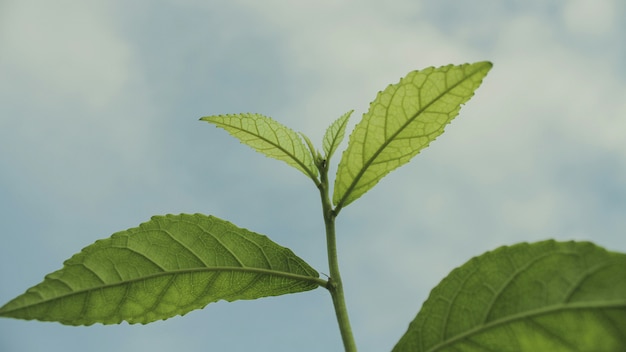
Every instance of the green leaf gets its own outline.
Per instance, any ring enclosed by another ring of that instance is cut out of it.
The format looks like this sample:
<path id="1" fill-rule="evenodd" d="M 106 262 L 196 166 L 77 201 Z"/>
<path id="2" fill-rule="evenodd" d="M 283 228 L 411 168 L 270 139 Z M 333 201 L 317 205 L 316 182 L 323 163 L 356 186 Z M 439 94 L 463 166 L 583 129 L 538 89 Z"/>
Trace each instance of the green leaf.
<path id="1" fill-rule="evenodd" d="M 545 241 L 532 244 L 519 244 L 509 247 L 502 247 L 475 258 L 450 273 L 431 293 L 423 307 L 393 351 L 623 351 L 626 344 L 626 254 L 609 252 L 589 242 L 565 242 Z"/>
<path id="2" fill-rule="evenodd" d="M 176 215 L 156 216 L 139 227 L 116 233 L 109 238 L 95 242 L 65 262 L 62 269 L 50 274 L 40 283 L 0 308 L 0 316 L 47 321 L 56 321 L 69 325 L 114 324 L 123 321 L 143 324 L 183 314 L 219 300 L 232 301 L 301 292 L 314 289 L 325 283 L 312 268 L 288 249 L 280 246 L 263 236 L 238 227 L 226 221 L 211 216 L 182 214 Z"/>
<path id="3" fill-rule="evenodd" d="M 350 136 L 348 145 L 339 164 L 334 188 L 333 203 L 340 209 L 357 199 L 373 187 L 387 174 L 398 167 L 405 164 L 444 131 L 444 127 L 458 114 L 461 106 L 471 98 L 492 66 L 491 62 L 477 62 L 479 63 L 432 68 L 411 72 L 397 84 L 388 86 L 384 91 L 379 93 Z"/>
<path id="4" fill-rule="evenodd" d="M 306 143 L 308 147 L 312 157 L 315 163 L 317 164 L 321 157 L 319 153 L 315 148 L 313 144 L 309 138 L 303 133 L 300 133 L 300 134 Z"/>
<path id="5" fill-rule="evenodd" d="M 325 157 L 326 161 L 329 161 L 339 145 L 343 140 L 347 123 L 353 111 L 353 109 L 340 117 L 335 121 L 334 121 L 332 125 L 328 127 L 323 138 L 323 149 L 325 153 Z"/>
<path id="6" fill-rule="evenodd" d="M 276 121 L 271 118 L 258 114 L 244 114 L 207 116 L 200 119 L 200 120 L 209 122 L 225 130 L 245 144 L 251 147 L 257 151 L 269 157 L 281 160 L 304 173 L 317 183 L 317 169 L 309 151 L 298 134 L 292 130 Z"/>

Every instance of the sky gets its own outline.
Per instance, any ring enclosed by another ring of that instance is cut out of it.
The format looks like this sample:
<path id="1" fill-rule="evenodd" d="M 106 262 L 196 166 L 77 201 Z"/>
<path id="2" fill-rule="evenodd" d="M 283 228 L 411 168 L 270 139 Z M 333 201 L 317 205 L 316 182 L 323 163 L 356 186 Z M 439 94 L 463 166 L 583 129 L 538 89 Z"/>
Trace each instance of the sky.
<path id="1" fill-rule="evenodd" d="M 354 109 L 348 131 L 358 122 L 378 92 L 415 69 L 488 60 L 495 64 L 483 84 L 442 135 L 407 165 L 391 173 L 372 190 L 343 210 L 337 220 L 339 256 L 355 338 L 361 351 L 391 350 L 434 286 L 453 269 L 473 257 L 503 245 L 549 239 L 591 241 L 613 251 L 626 252 L 626 58 L 626 5 L 620 0 L 438 1 L 269 1 L 237 0 L 81 1 L 3 0 L 0 4 L 0 220 L 3 229 L 0 250 L 0 304 L 4 304 L 61 267 L 62 262 L 96 240 L 143 223 L 155 214 L 208 213 L 267 236 L 292 250 L 321 273 L 328 273 L 323 225 L 317 189 L 303 174 L 283 163 L 258 154 L 215 127 L 198 120 L 201 116 L 245 112 L 261 113 L 311 137 L 319 149 L 325 128 L 347 111 Z M 339 351 L 343 349 L 328 292 L 321 290 L 251 301 L 219 302 L 185 315 L 146 325 L 72 327 L 54 323 L 0 319 L 0 351 L 248 351 Z"/>

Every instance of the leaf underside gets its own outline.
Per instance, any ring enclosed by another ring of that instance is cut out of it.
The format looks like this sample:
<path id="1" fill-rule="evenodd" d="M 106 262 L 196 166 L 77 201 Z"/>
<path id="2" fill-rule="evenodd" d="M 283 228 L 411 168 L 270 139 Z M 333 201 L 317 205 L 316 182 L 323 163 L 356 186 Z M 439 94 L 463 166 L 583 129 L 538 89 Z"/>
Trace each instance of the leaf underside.
<path id="1" fill-rule="evenodd" d="M 304 144 L 300 136 L 294 131 L 283 125 L 271 118 L 259 114 L 243 113 L 242 114 L 220 115 L 202 117 L 200 120 L 209 122 L 225 130 L 244 144 L 269 157 L 284 161 L 291 166 L 299 170 L 315 181 L 317 174 L 317 170 L 310 152 Z"/>
<path id="2" fill-rule="evenodd" d="M 263 236 L 238 227 L 226 221 L 211 216 L 182 214 L 176 215 L 156 216 L 139 227 L 116 233 L 107 239 L 97 241 L 66 261 L 62 269 L 50 274 L 40 283 L 0 308 L 0 316 L 47 321 L 56 321 L 69 325 L 114 324 L 123 321 L 143 324 L 183 314 L 219 300 L 232 301 L 301 292 L 316 289 L 318 273 L 290 250 L 280 246 Z"/>
<path id="3" fill-rule="evenodd" d="M 332 156 L 341 142 L 343 141 L 348 120 L 353 111 L 353 109 L 340 117 L 331 124 L 327 129 L 323 138 L 323 149 L 325 154 L 325 158 L 328 162 Z"/>
<path id="4" fill-rule="evenodd" d="M 458 114 L 461 106 L 471 98 L 492 66 L 489 61 L 457 66 L 452 65 L 411 72 L 397 84 L 390 85 L 383 91 L 379 93 L 350 136 L 348 146 L 344 152 L 338 167 L 333 196 L 333 203 L 339 208 L 346 206 L 360 197 L 374 186 L 386 175 L 393 170 L 405 164 L 444 131 L 444 127 Z"/>
<path id="5" fill-rule="evenodd" d="M 462 266 L 454 270 L 433 290 L 419 313 L 393 351 L 623 351 L 626 344 L 626 254 L 609 252 L 591 243 L 546 241 L 530 244 L 525 243 L 497 249 L 472 259 Z"/>

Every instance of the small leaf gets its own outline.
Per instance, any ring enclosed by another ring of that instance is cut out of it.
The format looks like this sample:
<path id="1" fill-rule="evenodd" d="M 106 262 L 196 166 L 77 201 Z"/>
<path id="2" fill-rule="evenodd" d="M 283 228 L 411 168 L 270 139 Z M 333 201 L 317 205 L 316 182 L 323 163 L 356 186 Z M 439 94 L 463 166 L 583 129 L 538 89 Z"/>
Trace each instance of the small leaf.
<path id="1" fill-rule="evenodd" d="M 306 143 L 308 147 L 312 157 L 315 163 L 317 164 L 318 161 L 321 157 L 319 153 L 315 148 L 313 144 L 309 138 L 303 133 L 300 132 L 300 134 Z"/>
<path id="2" fill-rule="evenodd" d="M 489 61 L 457 66 L 448 66 L 411 72 L 397 84 L 391 85 L 381 92 L 371 104 L 369 110 L 355 128 L 350 137 L 348 145 L 339 164 L 334 188 L 333 201 L 339 210 L 360 197 L 374 186 L 386 175 L 393 170 L 405 164 L 444 131 L 444 127 L 458 114 L 461 106 L 471 98 L 492 66 Z"/>
<path id="3" fill-rule="evenodd" d="M 251 147 L 257 151 L 269 157 L 281 160 L 301 171 L 315 182 L 317 181 L 317 170 L 312 157 L 298 134 L 289 128 L 270 118 L 259 114 L 245 114 L 207 116 L 200 119 L 200 120 L 209 122 L 225 130 L 245 144 Z"/>
<path id="4" fill-rule="evenodd" d="M 0 316 L 47 321 L 56 321 L 69 325 L 114 324 L 123 321 L 143 324 L 184 314 L 219 300 L 232 301 L 301 292 L 314 289 L 323 284 L 316 271 L 289 250 L 274 243 L 265 236 L 254 233 L 212 216 L 182 214 L 178 215 L 157 216 L 135 228 L 116 233 L 109 238 L 95 242 L 65 262 L 62 269 L 50 274 L 40 283 L 0 308 Z"/>
<path id="5" fill-rule="evenodd" d="M 626 254 L 609 252 L 589 242 L 565 242 L 545 241 L 531 244 L 519 244 L 509 247 L 502 247 L 475 258 L 453 271 L 433 290 L 419 313 L 393 351 L 623 351 L 626 344 Z"/>
<path id="6" fill-rule="evenodd" d="M 325 157 L 328 162 L 334 153 L 339 145 L 343 140 L 347 123 L 353 111 L 353 109 L 343 115 L 335 121 L 334 121 L 332 125 L 328 127 L 323 138 L 323 149 L 325 153 Z"/>

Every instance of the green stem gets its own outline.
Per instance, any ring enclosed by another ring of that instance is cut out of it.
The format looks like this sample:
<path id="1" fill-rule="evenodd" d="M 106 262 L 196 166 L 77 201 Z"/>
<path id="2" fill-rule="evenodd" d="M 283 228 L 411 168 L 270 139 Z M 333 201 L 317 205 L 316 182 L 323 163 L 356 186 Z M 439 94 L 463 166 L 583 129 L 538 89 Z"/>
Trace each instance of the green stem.
<path id="1" fill-rule="evenodd" d="M 348 352 L 356 352 L 357 350 L 350 323 L 344 294 L 343 285 L 340 273 L 337 252 L 335 228 L 335 222 L 336 214 L 332 208 L 329 196 L 328 185 L 328 170 L 325 163 L 320 163 L 319 168 L 321 174 L 319 187 L 322 203 L 327 242 L 327 252 L 330 275 L 326 288 L 328 289 L 331 295 L 342 339 L 345 351 Z"/>

